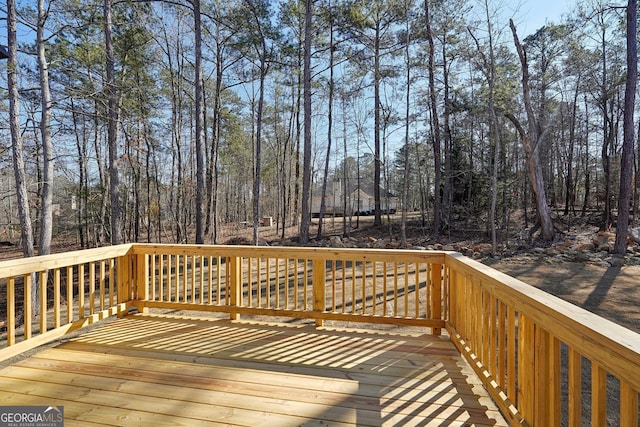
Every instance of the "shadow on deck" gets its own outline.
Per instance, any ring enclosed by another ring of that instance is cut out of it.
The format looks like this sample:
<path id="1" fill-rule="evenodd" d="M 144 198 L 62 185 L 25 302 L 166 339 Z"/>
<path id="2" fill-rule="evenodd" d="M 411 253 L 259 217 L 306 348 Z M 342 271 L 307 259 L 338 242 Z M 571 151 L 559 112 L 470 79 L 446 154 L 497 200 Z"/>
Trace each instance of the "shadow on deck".
<path id="1" fill-rule="evenodd" d="M 0 371 L 0 400 L 5 405 L 64 405 L 66 425 L 166 425 L 325 426 L 329 425 L 390 426 L 436 425 L 440 426 L 507 425 L 477 377 L 446 336 L 427 335 L 414 328 L 389 331 L 357 329 L 319 328 L 304 324 L 285 324 L 145 314 L 135 314 L 104 325 L 56 347 L 47 349 Z"/>

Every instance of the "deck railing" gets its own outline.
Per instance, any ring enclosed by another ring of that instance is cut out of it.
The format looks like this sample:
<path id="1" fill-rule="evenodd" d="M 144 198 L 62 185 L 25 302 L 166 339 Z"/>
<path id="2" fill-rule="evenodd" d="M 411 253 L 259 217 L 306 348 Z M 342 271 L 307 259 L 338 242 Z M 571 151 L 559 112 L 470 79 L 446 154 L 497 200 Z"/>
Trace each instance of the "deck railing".
<path id="1" fill-rule="evenodd" d="M 445 327 L 454 343 L 473 367 L 511 424 L 538 426 L 571 425 L 638 425 L 638 395 L 640 388 L 640 335 L 635 333 L 458 254 L 447 252 L 388 250 L 131 244 L 34 258 L 0 262 L 0 288 L 5 288 L 7 316 L 1 338 L 0 361 L 114 314 L 125 314 L 134 307 L 141 312 L 156 309 L 187 310 L 229 313 L 232 320 L 243 315 L 278 316 L 315 319 L 318 325 L 327 320 L 424 326 L 437 335 Z"/>

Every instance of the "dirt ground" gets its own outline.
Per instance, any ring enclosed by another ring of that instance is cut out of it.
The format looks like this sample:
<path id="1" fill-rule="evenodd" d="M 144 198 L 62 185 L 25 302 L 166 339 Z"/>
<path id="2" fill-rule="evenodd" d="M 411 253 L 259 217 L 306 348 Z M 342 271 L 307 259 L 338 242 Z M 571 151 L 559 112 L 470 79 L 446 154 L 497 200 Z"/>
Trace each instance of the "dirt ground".
<path id="1" fill-rule="evenodd" d="M 637 332 L 640 333 L 640 266 L 612 266 L 606 267 L 583 262 L 550 262 L 546 260 L 533 260 L 529 258 L 523 260 L 516 257 L 499 260 L 485 260 L 484 263 L 547 292 Z"/>
<path id="2" fill-rule="evenodd" d="M 606 262 L 578 261 L 566 261 L 566 257 L 546 256 L 532 247 L 497 259 L 486 256 L 475 257 L 481 262 L 599 315 L 634 331 L 640 333 L 640 253 L 637 258 L 638 262 L 629 262 L 622 266 L 609 266 Z M 361 217 L 358 229 L 354 220 L 348 228 L 350 238 L 341 238 L 354 246 L 368 245 L 374 240 L 397 243 L 399 215 L 392 219 L 393 230 L 387 225 L 372 227 L 372 217 Z M 282 240 L 282 231 L 274 227 L 260 227 L 259 233 L 261 244 L 276 245 L 297 245 L 297 227 L 291 227 L 284 232 L 286 238 Z M 312 246 L 331 246 L 333 236 L 343 236 L 342 218 L 327 218 L 325 222 L 323 233 L 326 237 L 320 240 L 311 239 Z M 252 228 L 241 226 L 223 229 L 221 242 L 229 244 L 251 244 Z M 441 241 L 447 250 L 447 245 L 455 245 L 455 249 L 476 244 L 486 244 L 482 235 L 463 232 L 458 236 L 445 236 Z M 430 236 L 430 231 L 414 223 L 408 229 L 408 241 L 415 247 L 430 247 L 434 242 Z M 75 238 L 54 242 L 52 253 L 78 249 Z M 0 259 L 21 258 L 19 246 L 0 246 Z M 582 227 L 580 241 L 590 240 L 595 231 L 591 228 Z M 313 219 L 310 235 L 316 236 L 318 219 Z"/>

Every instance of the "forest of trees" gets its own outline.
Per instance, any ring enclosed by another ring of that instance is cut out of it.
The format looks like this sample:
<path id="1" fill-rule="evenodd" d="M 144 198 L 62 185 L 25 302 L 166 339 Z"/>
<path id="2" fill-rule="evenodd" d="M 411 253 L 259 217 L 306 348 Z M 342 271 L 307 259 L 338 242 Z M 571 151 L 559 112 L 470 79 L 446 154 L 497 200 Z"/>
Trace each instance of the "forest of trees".
<path id="1" fill-rule="evenodd" d="M 401 198 L 403 242 L 408 212 L 416 212 L 435 240 L 450 228 L 483 230 L 494 245 L 511 233 L 514 216 L 540 239 L 550 241 L 558 230 L 554 219 L 589 217 L 602 230 L 637 219 L 640 202 L 638 166 L 640 145 L 634 145 L 634 112 L 636 85 L 636 2 L 614 4 L 600 0 L 581 0 L 570 15 L 525 34 L 526 15 L 505 2 L 484 0 L 280 0 L 155 0 L 42 0 L 34 1 L 6 0 L 6 58 L 0 62 L 3 103 L 0 148 L 0 234 L 19 230 L 25 256 L 49 253 L 52 234 L 72 231 L 82 247 L 136 241 L 220 244 L 220 230 L 226 223 L 253 223 L 255 244 L 259 240 L 259 218 L 271 215 L 283 236 L 286 227 L 298 226 L 301 244 L 310 241 L 311 196 L 326 195 L 337 184 L 369 183 L 375 195 L 375 225 L 383 224 L 382 198 L 390 192 Z"/>

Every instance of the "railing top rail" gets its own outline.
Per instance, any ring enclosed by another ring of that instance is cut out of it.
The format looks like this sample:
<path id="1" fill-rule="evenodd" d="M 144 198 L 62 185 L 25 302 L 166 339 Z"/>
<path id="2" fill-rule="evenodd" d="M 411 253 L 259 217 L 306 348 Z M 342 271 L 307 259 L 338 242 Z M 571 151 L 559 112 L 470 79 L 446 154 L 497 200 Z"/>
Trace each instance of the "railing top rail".
<path id="1" fill-rule="evenodd" d="M 636 389 L 640 389 L 640 376 L 630 377 L 634 373 L 638 372 L 637 368 L 640 364 L 640 334 L 626 328 L 570 303 L 474 260 L 457 253 L 449 253 L 446 264 L 459 271 L 481 280 L 482 286 L 502 301 L 527 317 L 562 341 L 570 345 L 582 354 L 604 366 L 613 374 L 628 381 Z"/>
<path id="2" fill-rule="evenodd" d="M 396 249 L 392 250 L 384 249 L 356 248 L 324 248 L 302 247 L 266 246 L 218 245 L 182 245 L 160 244 L 147 244 L 142 243 L 133 245 L 131 254 L 161 254 L 184 255 L 222 256 L 271 257 L 308 259 L 349 260 L 355 259 L 369 261 L 417 261 L 436 263 L 444 263 L 446 251 L 433 251 L 402 249 Z"/>
<path id="3" fill-rule="evenodd" d="M 67 252 L 55 254 L 0 261 L 0 278 L 14 277 L 34 272 L 91 262 L 117 257 L 125 255 L 131 250 L 132 244 L 123 244 L 121 245 L 109 246 L 97 248 Z"/>

